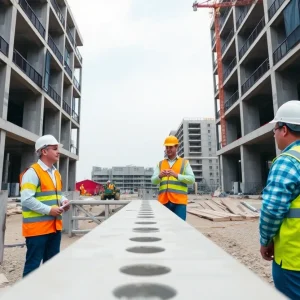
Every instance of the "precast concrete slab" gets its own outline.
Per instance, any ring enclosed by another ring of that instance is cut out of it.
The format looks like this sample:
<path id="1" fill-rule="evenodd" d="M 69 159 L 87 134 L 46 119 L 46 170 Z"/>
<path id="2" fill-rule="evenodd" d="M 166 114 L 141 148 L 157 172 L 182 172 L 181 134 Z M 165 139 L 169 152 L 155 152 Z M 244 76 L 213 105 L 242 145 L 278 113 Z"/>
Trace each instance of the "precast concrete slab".
<path id="1" fill-rule="evenodd" d="M 172 299 L 176 300 L 223 299 L 284 299 L 284 297 L 271 286 L 262 280 L 186 222 L 182 220 L 157 201 L 136 200 L 132 201 L 119 211 L 30 275 L 16 284 L 2 296 L 2 300 L 18 300 L 21 295 L 30 295 L 31 300 L 40 299 L 42 294 L 43 300 L 64 299 L 64 300 L 103 299 L 107 300 L 114 299 Z M 139 213 L 145 208 L 152 210 L 154 218 L 138 217 Z"/>

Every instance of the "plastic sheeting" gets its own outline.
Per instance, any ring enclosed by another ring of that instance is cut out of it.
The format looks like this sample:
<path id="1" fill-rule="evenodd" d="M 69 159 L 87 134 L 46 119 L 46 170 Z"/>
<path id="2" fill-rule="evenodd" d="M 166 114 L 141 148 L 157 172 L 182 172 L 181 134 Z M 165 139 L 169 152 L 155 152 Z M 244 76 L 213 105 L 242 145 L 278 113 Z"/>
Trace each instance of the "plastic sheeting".
<path id="1" fill-rule="evenodd" d="M 291 0 L 284 10 L 284 19 L 286 34 L 286 36 L 289 36 L 300 24 L 300 17 L 299 4 L 300 0 Z"/>

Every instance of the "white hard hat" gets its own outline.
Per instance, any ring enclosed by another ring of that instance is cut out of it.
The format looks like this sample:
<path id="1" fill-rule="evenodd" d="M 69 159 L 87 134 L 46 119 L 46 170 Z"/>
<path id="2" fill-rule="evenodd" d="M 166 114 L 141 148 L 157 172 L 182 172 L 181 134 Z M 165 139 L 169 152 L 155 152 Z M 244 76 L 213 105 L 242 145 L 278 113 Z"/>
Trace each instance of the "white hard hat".
<path id="1" fill-rule="evenodd" d="M 35 148 L 36 152 L 41 149 L 47 146 L 52 145 L 57 145 L 61 147 L 64 146 L 58 142 L 54 136 L 50 135 L 45 135 L 39 138 L 38 138 L 35 144 Z"/>
<path id="2" fill-rule="evenodd" d="M 300 101 L 298 100 L 290 100 L 279 107 L 274 118 L 270 123 L 276 123 L 278 122 L 285 123 L 291 130 L 296 131 L 300 131 Z"/>

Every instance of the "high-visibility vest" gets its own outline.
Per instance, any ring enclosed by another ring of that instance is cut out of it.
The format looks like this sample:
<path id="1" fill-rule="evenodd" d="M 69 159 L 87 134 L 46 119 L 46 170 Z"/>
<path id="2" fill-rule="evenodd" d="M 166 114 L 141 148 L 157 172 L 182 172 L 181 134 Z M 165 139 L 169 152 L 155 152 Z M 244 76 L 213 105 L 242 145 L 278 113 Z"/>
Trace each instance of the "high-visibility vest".
<path id="1" fill-rule="evenodd" d="M 283 269 L 298 271 L 300 271 L 300 194 L 291 202 L 290 208 L 284 219 L 278 232 L 274 238 L 274 256 L 275 262 L 279 265 L 281 265 Z M 274 161 L 280 156 L 284 155 L 294 157 L 300 164 L 300 146 L 296 146 L 285 152 L 279 155 Z"/>
<path id="2" fill-rule="evenodd" d="M 56 187 L 47 171 L 44 171 L 38 163 L 36 163 L 31 166 L 36 173 L 39 179 L 39 184 L 37 187 L 30 183 L 26 183 L 26 182 L 21 185 L 21 190 L 28 189 L 36 191 L 34 197 L 39 201 L 51 207 L 55 206 L 59 206 L 59 202 L 62 196 L 62 183 L 60 174 L 56 169 L 54 173 L 56 181 Z M 22 232 L 24 237 L 43 235 L 55 232 L 58 230 L 62 230 L 62 215 L 56 217 L 48 215 L 44 215 L 31 210 L 26 207 L 22 205 L 22 213 L 23 217 Z M 24 172 L 20 175 L 20 181 L 21 183 Z"/>
<path id="3" fill-rule="evenodd" d="M 165 204 L 169 202 L 169 201 L 176 204 L 187 204 L 188 198 L 187 194 L 188 192 L 188 188 L 186 183 L 181 182 L 176 178 L 172 176 L 168 177 L 167 176 L 162 178 L 160 183 L 158 199 L 160 203 Z M 187 164 L 187 160 L 180 158 L 178 158 L 171 168 L 169 165 L 168 160 L 164 160 L 159 163 L 159 167 L 160 171 L 168 169 L 173 169 L 175 173 L 184 175 L 185 171 L 185 168 Z"/>

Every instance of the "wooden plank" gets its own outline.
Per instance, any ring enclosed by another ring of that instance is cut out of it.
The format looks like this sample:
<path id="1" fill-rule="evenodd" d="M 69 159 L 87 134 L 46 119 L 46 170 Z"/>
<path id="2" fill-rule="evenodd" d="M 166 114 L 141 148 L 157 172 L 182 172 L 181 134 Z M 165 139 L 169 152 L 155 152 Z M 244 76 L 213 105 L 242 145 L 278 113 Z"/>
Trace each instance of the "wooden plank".
<path id="1" fill-rule="evenodd" d="M 4 255 L 4 242 L 5 238 L 6 222 L 7 203 L 8 195 L 8 191 L 1 191 L 0 194 L 0 264 L 2 264 Z"/>
<path id="2" fill-rule="evenodd" d="M 241 221 L 246 219 L 244 217 L 240 215 L 236 215 L 231 213 L 224 212 L 220 212 L 214 211 L 214 214 L 218 216 L 222 216 L 231 218 L 230 219 L 230 220 L 235 221 Z"/>
<path id="3" fill-rule="evenodd" d="M 210 209 L 202 209 L 204 210 L 199 209 L 195 209 L 196 211 L 200 211 L 198 212 L 204 213 L 213 217 L 217 217 L 224 218 L 224 221 L 230 221 L 230 216 L 228 215 L 221 215 L 217 212 Z"/>
<path id="4" fill-rule="evenodd" d="M 226 198 L 224 198 L 221 200 L 224 205 L 228 208 L 228 210 L 234 214 L 240 215 L 244 215 L 244 213 L 237 207 L 236 202 L 235 204 L 233 200 Z"/>
<path id="5" fill-rule="evenodd" d="M 222 221 L 226 221 L 228 219 L 221 217 L 213 216 L 213 215 L 198 211 L 199 210 L 193 209 L 189 209 L 188 207 L 187 212 L 189 213 L 197 216 L 200 217 L 213 221 L 218 222 Z"/>
<path id="6" fill-rule="evenodd" d="M 217 204 L 215 205 L 217 205 L 221 208 L 225 210 L 223 211 L 228 211 L 227 207 L 220 201 L 222 200 L 212 199 L 213 202 Z"/>
<path id="7" fill-rule="evenodd" d="M 205 202 L 211 209 L 215 211 L 224 212 L 224 209 L 220 208 L 220 206 L 218 206 L 215 202 L 211 201 L 205 201 Z"/>

